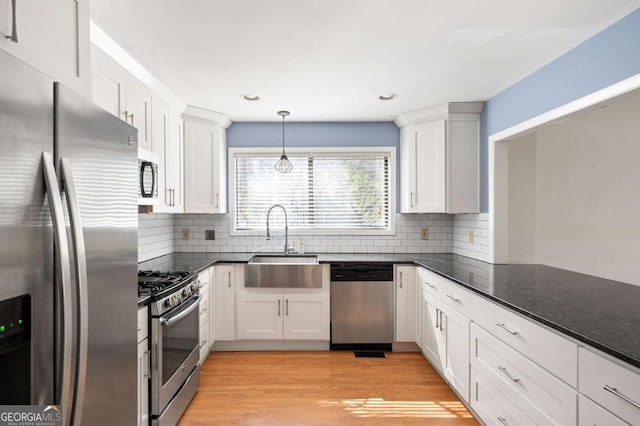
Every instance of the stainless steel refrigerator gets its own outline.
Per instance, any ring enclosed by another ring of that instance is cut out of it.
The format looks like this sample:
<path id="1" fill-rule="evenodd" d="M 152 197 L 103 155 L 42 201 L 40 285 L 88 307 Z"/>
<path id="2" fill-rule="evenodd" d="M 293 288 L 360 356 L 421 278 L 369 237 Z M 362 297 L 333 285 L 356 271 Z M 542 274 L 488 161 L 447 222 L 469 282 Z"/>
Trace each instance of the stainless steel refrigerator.
<path id="1" fill-rule="evenodd" d="M 61 405 L 64 424 L 103 425 L 132 425 L 136 423 L 137 393 L 137 130 L 61 85 L 0 50 L 0 405 L 17 404 Z"/>

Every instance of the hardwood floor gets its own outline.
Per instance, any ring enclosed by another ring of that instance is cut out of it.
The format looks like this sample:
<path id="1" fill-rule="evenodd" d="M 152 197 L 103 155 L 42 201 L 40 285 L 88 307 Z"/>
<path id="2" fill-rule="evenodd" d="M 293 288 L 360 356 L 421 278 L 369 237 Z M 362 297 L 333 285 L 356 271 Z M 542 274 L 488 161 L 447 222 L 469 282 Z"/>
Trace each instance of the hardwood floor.
<path id="1" fill-rule="evenodd" d="M 355 358 L 352 351 L 325 351 L 287 352 L 212 352 L 202 366 L 200 388 L 178 425 L 378 425 L 476 425 L 479 424 L 420 353 L 386 353 L 386 358 Z"/>

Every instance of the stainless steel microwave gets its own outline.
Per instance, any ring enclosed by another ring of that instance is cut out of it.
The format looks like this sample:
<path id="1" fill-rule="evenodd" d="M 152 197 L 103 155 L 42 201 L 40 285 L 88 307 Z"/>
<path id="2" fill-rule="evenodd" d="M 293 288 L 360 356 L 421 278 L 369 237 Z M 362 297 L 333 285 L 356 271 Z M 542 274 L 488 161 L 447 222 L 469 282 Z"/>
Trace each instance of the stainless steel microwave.
<path id="1" fill-rule="evenodd" d="M 158 185 L 159 181 L 158 176 L 158 163 L 157 156 L 151 152 L 141 148 L 138 149 L 138 173 L 139 177 L 138 194 L 138 205 L 155 205 L 159 204 L 158 193 Z"/>

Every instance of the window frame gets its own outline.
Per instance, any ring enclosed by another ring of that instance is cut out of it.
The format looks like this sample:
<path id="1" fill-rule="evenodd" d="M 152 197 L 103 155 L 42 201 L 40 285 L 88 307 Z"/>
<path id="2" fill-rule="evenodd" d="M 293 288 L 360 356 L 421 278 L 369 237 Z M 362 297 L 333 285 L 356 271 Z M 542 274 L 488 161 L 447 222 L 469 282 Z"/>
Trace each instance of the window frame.
<path id="1" fill-rule="evenodd" d="M 316 235 L 329 236 L 355 236 L 359 235 L 374 236 L 391 236 L 396 235 L 396 147 L 391 146 L 375 147 L 298 147 L 286 148 L 287 153 L 312 155 L 319 154 L 323 155 L 332 154 L 342 155 L 347 154 L 378 154 L 389 155 L 389 225 L 387 229 L 326 228 L 319 229 L 307 228 L 289 229 L 289 236 L 312 236 Z M 273 155 L 275 164 L 282 152 L 282 148 L 256 147 L 228 148 L 228 155 L 229 225 L 229 236 L 264 236 L 266 232 L 266 221 L 264 229 L 240 230 L 235 230 L 236 208 L 236 154 L 247 155 Z"/>

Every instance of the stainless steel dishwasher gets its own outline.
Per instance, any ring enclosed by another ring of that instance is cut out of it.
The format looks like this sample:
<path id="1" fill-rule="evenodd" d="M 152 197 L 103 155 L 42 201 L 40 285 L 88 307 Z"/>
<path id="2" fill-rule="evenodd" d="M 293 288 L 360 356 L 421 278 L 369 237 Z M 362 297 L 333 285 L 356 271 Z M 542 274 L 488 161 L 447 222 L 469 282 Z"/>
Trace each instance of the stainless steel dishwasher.
<path id="1" fill-rule="evenodd" d="M 389 263 L 341 263 L 331 265 L 331 349 L 353 349 L 358 348 L 390 350 L 394 332 L 394 302 L 393 265 Z"/>

